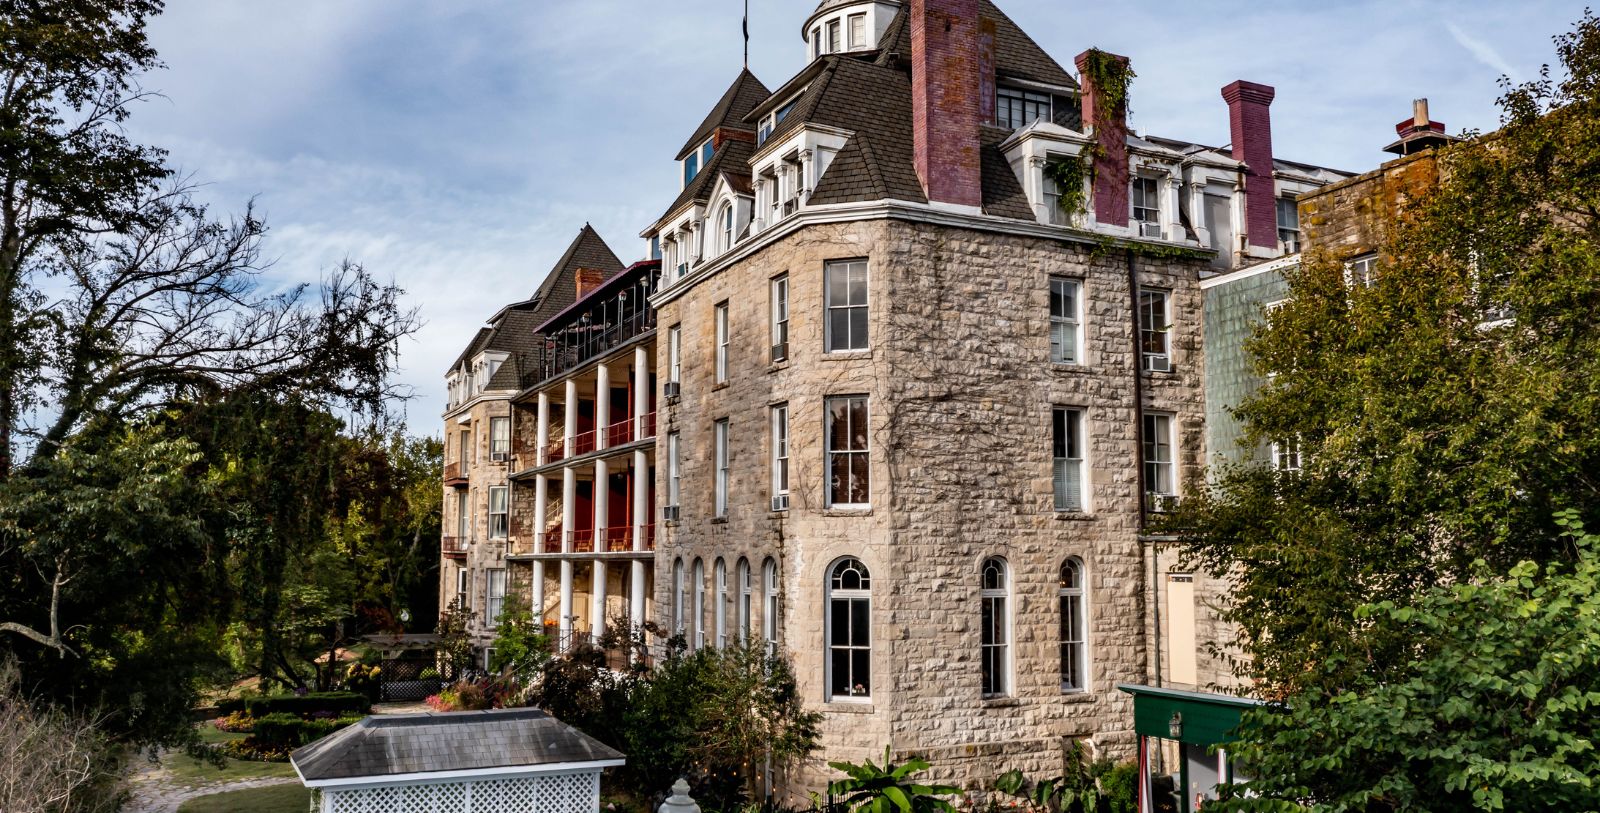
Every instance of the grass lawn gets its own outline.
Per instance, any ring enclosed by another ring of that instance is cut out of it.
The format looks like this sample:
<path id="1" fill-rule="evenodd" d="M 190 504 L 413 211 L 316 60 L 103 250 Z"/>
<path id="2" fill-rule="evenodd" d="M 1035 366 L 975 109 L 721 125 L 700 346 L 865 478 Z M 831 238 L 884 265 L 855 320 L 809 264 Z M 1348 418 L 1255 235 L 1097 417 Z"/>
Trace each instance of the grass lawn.
<path id="1" fill-rule="evenodd" d="M 195 798 L 183 803 L 178 809 L 178 813 L 303 813 L 309 808 L 310 790 L 297 784 L 286 784 L 224 792 Z"/>
<path id="2" fill-rule="evenodd" d="M 163 764 L 171 773 L 175 783 L 190 786 L 220 782 L 269 777 L 293 777 L 297 776 L 289 763 L 247 761 L 228 759 L 224 767 L 218 768 L 181 753 L 174 752 L 163 756 Z"/>
<path id="3" fill-rule="evenodd" d="M 214 722 L 206 721 L 197 727 L 202 742 L 214 745 L 245 738 L 247 734 L 221 731 L 215 727 Z"/>

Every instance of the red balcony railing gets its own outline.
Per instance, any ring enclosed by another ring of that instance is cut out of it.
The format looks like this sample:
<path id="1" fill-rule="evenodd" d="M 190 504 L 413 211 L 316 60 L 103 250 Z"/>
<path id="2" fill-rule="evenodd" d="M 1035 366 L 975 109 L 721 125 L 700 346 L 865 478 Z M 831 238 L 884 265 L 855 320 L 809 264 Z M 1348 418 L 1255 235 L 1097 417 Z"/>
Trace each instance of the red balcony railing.
<path id="1" fill-rule="evenodd" d="M 467 546 L 464 538 L 452 536 L 443 536 L 441 544 L 441 551 L 443 555 L 457 557 L 465 555 Z"/>
<path id="2" fill-rule="evenodd" d="M 594 551 L 594 529 L 579 529 L 574 535 L 571 546 L 571 551 L 578 553 L 589 553 Z"/>
<path id="3" fill-rule="evenodd" d="M 633 440 L 632 433 L 632 419 L 626 419 L 610 424 L 606 430 L 606 447 L 612 447 L 624 444 Z"/>
<path id="4" fill-rule="evenodd" d="M 458 462 L 446 464 L 444 468 L 444 481 L 447 487 L 464 487 L 468 484 L 468 480 L 466 472 L 463 466 Z"/>
<path id="5" fill-rule="evenodd" d="M 545 464 L 552 463 L 560 460 L 565 457 L 565 439 L 557 439 L 547 444 L 545 448 L 544 461 Z"/>
<path id="6" fill-rule="evenodd" d="M 657 413 L 653 411 L 638 417 L 639 429 L 636 439 L 644 439 L 654 437 L 656 433 Z"/>
<path id="7" fill-rule="evenodd" d="M 574 456 L 583 455 L 592 452 L 596 449 L 597 435 L 597 430 L 589 430 L 589 431 L 577 434 L 574 438 L 573 443 L 573 452 Z"/>
<path id="8" fill-rule="evenodd" d="M 654 523 L 644 525 L 645 537 L 645 549 L 651 551 L 655 551 L 655 533 L 656 527 Z"/>
<path id="9" fill-rule="evenodd" d="M 542 536 L 543 538 L 543 553 L 562 553 L 563 530 L 559 527 L 545 531 Z"/>
<path id="10" fill-rule="evenodd" d="M 622 552 L 631 551 L 633 547 L 631 525 L 625 525 L 601 528 L 599 532 L 606 552 Z"/>

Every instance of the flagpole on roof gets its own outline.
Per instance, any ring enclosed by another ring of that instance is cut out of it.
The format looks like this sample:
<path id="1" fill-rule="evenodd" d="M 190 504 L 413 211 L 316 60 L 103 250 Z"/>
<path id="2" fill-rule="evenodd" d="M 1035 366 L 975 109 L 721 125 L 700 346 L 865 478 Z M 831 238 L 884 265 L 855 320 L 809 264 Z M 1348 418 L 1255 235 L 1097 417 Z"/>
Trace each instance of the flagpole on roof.
<path id="1" fill-rule="evenodd" d="M 747 71 L 749 63 L 749 44 L 750 40 L 749 25 L 749 0 L 745 0 L 744 7 L 743 29 L 744 45 L 744 67 Z"/>

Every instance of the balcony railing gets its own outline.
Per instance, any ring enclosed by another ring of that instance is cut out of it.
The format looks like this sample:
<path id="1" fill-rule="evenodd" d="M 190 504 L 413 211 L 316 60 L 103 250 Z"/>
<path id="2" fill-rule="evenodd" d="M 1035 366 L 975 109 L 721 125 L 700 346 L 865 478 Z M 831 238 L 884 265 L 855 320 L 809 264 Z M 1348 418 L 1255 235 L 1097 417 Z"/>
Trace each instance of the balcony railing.
<path id="1" fill-rule="evenodd" d="M 596 537 L 600 543 L 599 552 L 624 553 L 633 551 L 633 525 L 628 525 L 601 527 L 597 533 L 594 529 L 579 529 L 569 534 L 558 527 L 547 531 L 543 534 L 541 551 L 546 554 L 575 553 L 596 553 Z M 648 523 L 643 525 L 644 551 L 655 550 L 655 524 Z M 570 545 L 564 552 L 563 541 L 570 541 Z"/>
<path id="2" fill-rule="evenodd" d="M 637 420 L 639 424 L 637 439 L 644 439 L 656 436 L 657 426 L 657 413 L 653 411 L 640 416 Z"/>
<path id="3" fill-rule="evenodd" d="M 579 529 L 571 541 L 571 552 L 580 553 L 590 553 L 594 551 L 594 529 Z"/>
<path id="4" fill-rule="evenodd" d="M 547 444 L 544 450 L 543 462 L 546 464 L 556 462 L 565 457 L 565 439 L 557 439 Z"/>
<path id="5" fill-rule="evenodd" d="M 624 419 L 609 425 L 606 429 L 606 447 L 612 447 L 624 444 L 633 440 L 632 433 L 632 419 Z"/>
<path id="6" fill-rule="evenodd" d="M 598 434 L 597 430 L 590 430 L 576 435 L 573 440 L 573 456 L 580 456 L 595 451 Z"/>
<path id="7" fill-rule="evenodd" d="M 599 534 L 606 552 L 624 552 L 633 550 L 633 529 L 631 525 L 600 528 Z"/>
<path id="8" fill-rule="evenodd" d="M 468 539 L 454 536 L 443 536 L 441 544 L 441 551 L 443 555 L 450 556 L 460 556 L 466 553 Z"/>
<path id="9" fill-rule="evenodd" d="M 463 487 L 467 485 L 468 479 L 465 469 L 460 462 L 453 462 L 445 465 L 444 470 L 444 481 L 447 486 L 456 487 Z"/>
<path id="10" fill-rule="evenodd" d="M 542 548 L 544 553 L 562 553 L 563 530 L 559 527 L 545 531 L 542 535 L 543 543 Z"/>
<path id="11" fill-rule="evenodd" d="M 645 333 L 655 329 L 656 325 L 654 309 L 645 307 L 602 325 L 585 326 L 581 332 L 570 329 L 547 341 L 547 351 L 544 366 L 544 378 L 548 379 L 575 369 Z"/>

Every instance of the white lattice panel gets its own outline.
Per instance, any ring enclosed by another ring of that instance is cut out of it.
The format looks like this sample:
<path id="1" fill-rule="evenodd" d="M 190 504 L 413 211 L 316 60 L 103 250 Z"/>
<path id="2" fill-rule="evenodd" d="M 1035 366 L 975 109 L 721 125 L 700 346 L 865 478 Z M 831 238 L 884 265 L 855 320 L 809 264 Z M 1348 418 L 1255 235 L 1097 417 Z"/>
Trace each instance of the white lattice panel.
<path id="1" fill-rule="evenodd" d="M 357 789 L 324 791 L 324 810 L 330 813 L 593 813 L 597 810 L 599 794 L 599 773 L 584 773 L 548 776 L 376 787 Z"/>

